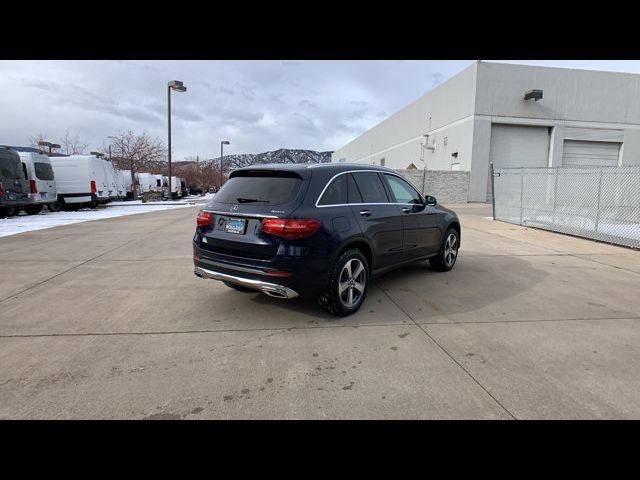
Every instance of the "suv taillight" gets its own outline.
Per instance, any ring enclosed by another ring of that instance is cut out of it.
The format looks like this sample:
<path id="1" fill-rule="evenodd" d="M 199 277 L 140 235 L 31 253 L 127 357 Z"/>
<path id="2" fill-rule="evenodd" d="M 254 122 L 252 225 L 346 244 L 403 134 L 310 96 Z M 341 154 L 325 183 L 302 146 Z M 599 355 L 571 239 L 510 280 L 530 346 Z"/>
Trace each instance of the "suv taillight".
<path id="1" fill-rule="evenodd" d="M 91 186 L 91 193 L 96 193 L 97 191 L 96 183 L 95 180 L 91 180 L 90 184 Z"/>
<path id="2" fill-rule="evenodd" d="M 4 185 L 3 187 L 3 183 L 0 179 L 0 196 L 1 196 L 5 194 Z"/>
<path id="3" fill-rule="evenodd" d="M 201 211 L 199 211 L 197 217 L 197 226 L 199 227 L 203 227 L 211 225 L 213 222 L 213 215 L 207 212 Z"/>
<path id="4" fill-rule="evenodd" d="M 299 239 L 308 237 L 315 233 L 321 226 L 321 222 L 317 220 L 309 219 L 263 219 L 261 226 L 261 231 L 285 238 L 292 239 Z"/>
<path id="5" fill-rule="evenodd" d="M 34 194 L 37 193 L 38 193 L 37 186 L 35 180 L 30 180 L 30 193 Z"/>

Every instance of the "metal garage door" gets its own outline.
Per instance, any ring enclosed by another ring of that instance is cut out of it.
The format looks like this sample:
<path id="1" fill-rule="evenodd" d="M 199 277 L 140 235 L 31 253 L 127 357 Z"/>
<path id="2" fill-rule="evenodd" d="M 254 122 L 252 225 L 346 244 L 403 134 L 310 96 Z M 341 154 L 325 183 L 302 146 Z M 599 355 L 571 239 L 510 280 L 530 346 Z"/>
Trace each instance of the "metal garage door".
<path id="1" fill-rule="evenodd" d="M 540 127 L 516 125 L 492 124 L 490 156 L 495 168 L 524 167 L 548 167 L 550 135 L 548 127 Z"/>
<path id="2" fill-rule="evenodd" d="M 564 140 L 563 157 L 562 162 L 563 166 L 573 166 L 577 165 L 596 166 L 617 166 L 619 153 L 621 144 L 617 142 L 584 141 L 570 140 Z"/>
<path id="3" fill-rule="evenodd" d="M 548 127 L 499 124 L 491 124 L 490 160 L 496 168 L 523 167 L 548 167 L 550 132 Z M 492 196 L 491 185 L 491 175 L 488 175 L 487 201 L 491 201 Z"/>

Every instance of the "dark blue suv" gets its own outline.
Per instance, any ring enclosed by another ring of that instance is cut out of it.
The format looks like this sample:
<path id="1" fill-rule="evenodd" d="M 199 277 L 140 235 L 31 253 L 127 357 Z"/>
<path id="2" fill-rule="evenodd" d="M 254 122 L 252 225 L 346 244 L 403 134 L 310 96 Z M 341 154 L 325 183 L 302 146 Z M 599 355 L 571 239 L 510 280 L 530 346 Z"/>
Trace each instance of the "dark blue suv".
<path id="1" fill-rule="evenodd" d="M 435 270 L 448 271 L 454 266 L 460 245 L 460 223 L 455 213 L 438 205 L 433 197 L 424 197 L 409 183 L 394 171 L 383 167 L 340 163 L 305 165 L 266 165 L 246 167 L 233 171 L 224 186 L 198 215 L 196 232 L 193 240 L 195 273 L 199 277 L 223 281 L 229 287 L 242 291 L 260 291 L 273 297 L 289 299 L 300 295 L 318 297 L 322 306 L 334 315 L 344 316 L 356 311 L 363 304 L 371 277 L 400 266 L 428 259 Z"/>

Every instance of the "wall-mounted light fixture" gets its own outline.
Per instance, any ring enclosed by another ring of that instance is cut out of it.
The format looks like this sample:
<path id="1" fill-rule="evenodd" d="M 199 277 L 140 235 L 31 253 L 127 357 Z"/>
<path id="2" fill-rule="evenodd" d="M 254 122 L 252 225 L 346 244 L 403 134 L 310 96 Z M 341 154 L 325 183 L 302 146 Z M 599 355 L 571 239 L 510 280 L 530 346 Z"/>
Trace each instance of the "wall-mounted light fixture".
<path id="1" fill-rule="evenodd" d="M 533 99 L 537 102 L 537 101 L 542 99 L 543 97 L 543 90 L 539 89 L 533 89 L 526 92 L 525 93 L 524 100 L 528 100 Z"/>
<path id="2" fill-rule="evenodd" d="M 457 152 L 453 152 L 451 155 L 452 157 L 457 158 L 458 156 L 458 152 L 456 151 Z"/>

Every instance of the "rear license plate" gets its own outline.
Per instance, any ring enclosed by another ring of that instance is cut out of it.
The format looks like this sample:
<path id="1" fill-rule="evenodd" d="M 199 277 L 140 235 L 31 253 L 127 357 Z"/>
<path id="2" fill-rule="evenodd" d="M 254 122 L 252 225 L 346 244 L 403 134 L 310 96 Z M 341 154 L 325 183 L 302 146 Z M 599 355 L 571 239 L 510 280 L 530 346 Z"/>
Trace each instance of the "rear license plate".
<path id="1" fill-rule="evenodd" d="M 246 225 L 246 219 L 228 219 L 225 225 L 224 230 L 226 232 L 236 234 L 241 234 L 241 235 L 245 233 Z"/>

